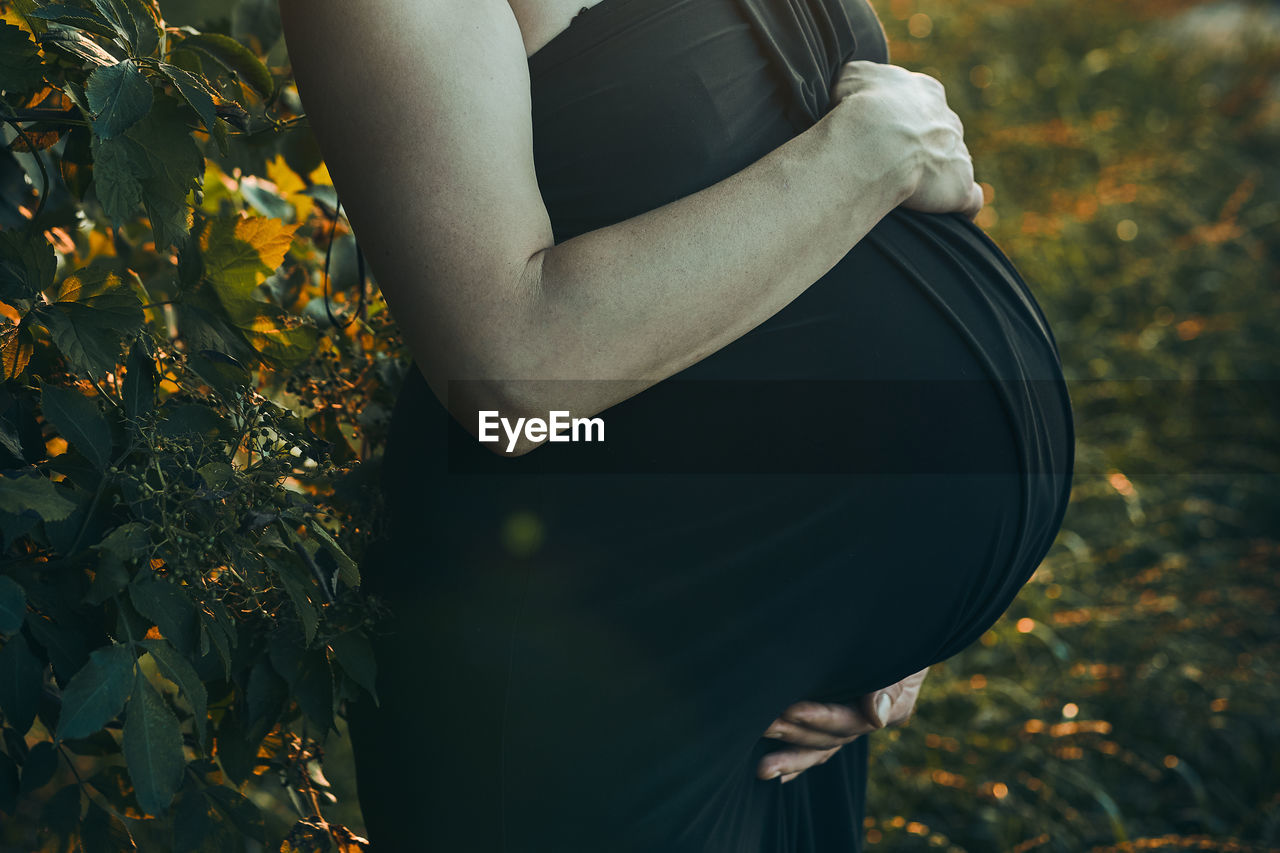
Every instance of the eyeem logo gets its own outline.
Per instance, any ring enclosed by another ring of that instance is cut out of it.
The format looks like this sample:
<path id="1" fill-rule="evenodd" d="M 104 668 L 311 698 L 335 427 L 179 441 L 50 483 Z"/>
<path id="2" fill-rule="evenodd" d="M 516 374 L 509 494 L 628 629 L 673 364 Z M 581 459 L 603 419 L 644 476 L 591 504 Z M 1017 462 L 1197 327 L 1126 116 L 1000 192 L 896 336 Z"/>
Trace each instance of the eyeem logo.
<path id="1" fill-rule="evenodd" d="M 548 441 L 555 442 L 604 441 L 604 423 L 602 418 L 569 418 L 569 411 L 550 411 L 548 420 L 537 418 L 518 418 L 513 425 L 509 419 L 501 417 L 499 411 L 478 411 L 479 421 L 478 437 L 480 442 L 489 443 L 501 441 L 501 437 L 496 431 L 500 426 L 508 441 L 506 451 L 512 452 L 522 433 L 527 440 L 534 442 Z"/>

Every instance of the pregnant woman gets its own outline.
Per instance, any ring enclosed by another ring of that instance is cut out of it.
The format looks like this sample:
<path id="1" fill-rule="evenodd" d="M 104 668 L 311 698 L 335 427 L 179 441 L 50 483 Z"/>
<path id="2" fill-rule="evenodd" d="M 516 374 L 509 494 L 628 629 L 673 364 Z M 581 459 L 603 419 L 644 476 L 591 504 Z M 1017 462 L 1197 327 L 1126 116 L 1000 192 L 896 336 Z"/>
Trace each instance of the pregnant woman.
<path id="1" fill-rule="evenodd" d="M 834 712 L 962 650 L 998 619 L 1050 547 L 1066 507 L 1074 458 L 1072 418 L 1054 339 L 1026 283 L 971 217 L 981 205 L 961 127 L 936 80 L 889 64 L 884 33 L 864 0 L 544 0 L 280 0 L 299 91 L 357 236 L 414 357 L 397 404 L 382 470 L 390 533 L 365 560 L 366 586 L 390 602 L 395 616 L 379 644 L 379 704 L 350 708 L 361 803 L 375 850 L 540 853 L 837 853 L 860 850 L 867 764 L 866 736 L 778 777 L 769 757 L 806 741 L 802 726 L 785 726 L 782 741 L 762 736 L 786 710 L 816 701 Z M 545 432 L 487 444 L 480 414 L 546 419 L 556 410 L 604 422 L 604 442 L 545 441 Z"/>

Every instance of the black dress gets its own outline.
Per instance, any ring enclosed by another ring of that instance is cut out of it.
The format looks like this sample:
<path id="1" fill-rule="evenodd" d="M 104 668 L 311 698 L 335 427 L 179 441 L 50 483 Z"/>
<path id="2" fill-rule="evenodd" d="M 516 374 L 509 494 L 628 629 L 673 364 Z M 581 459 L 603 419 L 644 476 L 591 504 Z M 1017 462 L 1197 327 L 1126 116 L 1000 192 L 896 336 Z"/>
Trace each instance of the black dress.
<path id="1" fill-rule="evenodd" d="M 761 326 L 680 374 L 606 411 L 604 444 L 551 444 L 517 459 L 499 458 L 466 436 L 412 368 L 400 393 L 382 470 L 391 534 L 364 560 L 365 585 L 391 602 L 396 619 L 379 645 L 381 708 L 362 703 L 350 709 L 361 803 L 375 850 L 537 853 L 834 853 L 861 849 L 867 737 L 785 785 L 755 778 L 758 759 L 781 745 L 760 735 L 785 707 L 804 698 L 846 702 L 959 652 L 997 620 L 1048 550 L 1065 513 L 1075 452 L 1071 411 L 1054 339 L 1025 282 L 988 236 L 960 214 L 930 215 L 899 209 L 889 214 L 824 277 Z M 745 167 L 822 117 L 840 62 L 888 59 L 883 31 L 866 0 L 602 0 L 530 58 L 536 167 L 558 243 L 705 188 Z"/>

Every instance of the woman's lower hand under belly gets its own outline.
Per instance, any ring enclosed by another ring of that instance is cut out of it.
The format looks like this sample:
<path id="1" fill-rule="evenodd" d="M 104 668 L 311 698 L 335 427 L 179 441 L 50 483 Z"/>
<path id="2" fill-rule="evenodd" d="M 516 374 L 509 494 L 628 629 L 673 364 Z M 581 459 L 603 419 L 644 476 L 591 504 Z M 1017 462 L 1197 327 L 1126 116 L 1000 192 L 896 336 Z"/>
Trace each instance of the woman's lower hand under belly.
<path id="1" fill-rule="evenodd" d="M 789 706 L 768 728 L 763 736 L 793 745 L 770 753 L 761 760 L 757 770 L 758 778 L 765 780 L 781 777 L 780 782 L 785 783 L 795 778 L 806 769 L 826 762 L 840 749 L 865 734 L 889 726 L 903 723 L 911 716 L 922 685 L 928 671 L 927 667 L 894 684 L 860 697 L 857 707 L 838 704 L 801 701 Z"/>

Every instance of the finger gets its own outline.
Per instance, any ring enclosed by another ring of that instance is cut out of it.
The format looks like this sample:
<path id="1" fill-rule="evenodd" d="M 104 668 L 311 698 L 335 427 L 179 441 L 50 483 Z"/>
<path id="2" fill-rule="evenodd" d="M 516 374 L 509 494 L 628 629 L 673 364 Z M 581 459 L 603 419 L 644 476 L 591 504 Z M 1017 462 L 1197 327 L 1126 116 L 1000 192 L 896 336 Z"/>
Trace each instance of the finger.
<path id="1" fill-rule="evenodd" d="M 902 683 L 896 683 L 860 697 L 860 709 L 874 728 L 882 728 L 890 724 L 892 717 L 893 706 L 902 691 Z"/>
<path id="2" fill-rule="evenodd" d="M 928 667 L 880 690 L 864 695 L 860 700 L 860 709 L 877 728 L 902 722 L 910 717 L 922 683 L 928 671 Z M 980 185 L 973 183 L 969 201 L 963 210 L 966 214 L 976 202 L 978 210 L 982 206 L 984 196 Z M 976 215 L 976 209 L 972 215 Z"/>
<path id="3" fill-rule="evenodd" d="M 758 765 L 757 775 L 760 779 L 769 780 L 788 774 L 795 773 L 826 762 L 833 755 L 838 751 L 840 747 L 824 750 L 818 750 L 799 747 L 769 753 L 762 758 Z"/>
<path id="4" fill-rule="evenodd" d="M 980 212 L 984 205 L 985 201 L 985 196 L 981 186 L 975 183 L 971 191 L 971 198 L 965 212 L 968 217 L 972 219 Z"/>
<path id="5" fill-rule="evenodd" d="M 783 712 L 782 719 L 813 729 L 845 737 L 860 735 L 870 731 L 875 728 L 859 709 L 841 704 L 802 701 L 792 705 Z"/>
<path id="6" fill-rule="evenodd" d="M 804 726 L 780 718 L 772 723 L 762 736 L 801 746 L 824 749 L 844 745 L 856 737 L 858 733 L 842 734 L 819 730 Z"/>
<path id="7" fill-rule="evenodd" d="M 797 772 L 784 775 L 779 780 L 782 785 L 798 777 L 802 771 L 797 771 Z"/>

